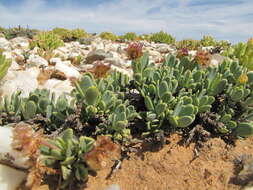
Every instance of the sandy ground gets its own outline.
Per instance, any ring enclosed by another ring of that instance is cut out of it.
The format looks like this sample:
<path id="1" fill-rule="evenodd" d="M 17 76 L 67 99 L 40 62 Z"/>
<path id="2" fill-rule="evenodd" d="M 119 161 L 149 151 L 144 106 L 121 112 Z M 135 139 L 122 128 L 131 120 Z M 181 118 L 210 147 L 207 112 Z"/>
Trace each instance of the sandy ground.
<path id="1" fill-rule="evenodd" d="M 132 153 L 130 160 L 124 160 L 120 170 L 113 174 L 111 178 L 107 180 L 105 178 L 111 170 L 108 168 L 100 171 L 96 177 L 90 177 L 87 186 L 86 190 L 103 190 L 111 184 L 118 184 L 121 188 L 121 190 L 239 190 L 241 186 L 233 184 L 232 180 L 235 173 L 234 159 L 241 155 L 253 153 L 253 137 L 245 140 L 238 140 L 235 147 L 226 145 L 223 140 L 216 138 L 210 139 L 201 150 L 200 155 L 194 160 L 194 143 L 187 147 L 178 144 L 181 138 L 177 135 L 173 135 L 167 139 L 171 142 L 158 152 L 146 152 Z"/>

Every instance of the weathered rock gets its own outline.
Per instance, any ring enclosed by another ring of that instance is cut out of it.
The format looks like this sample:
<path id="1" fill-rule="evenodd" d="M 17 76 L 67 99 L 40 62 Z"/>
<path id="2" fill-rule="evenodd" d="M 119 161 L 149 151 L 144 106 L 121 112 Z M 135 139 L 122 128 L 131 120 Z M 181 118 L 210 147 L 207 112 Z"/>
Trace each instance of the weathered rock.
<path id="1" fill-rule="evenodd" d="M 190 50 L 192 51 L 188 51 L 188 54 L 194 57 L 195 55 L 196 57 L 197 51 L 195 50 Z"/>
<path id="2" fill-rule="evenodd" d="M 6 76 L 4 77 L 2 81 L 1 80 L 2 85 L 0 85 L 0 92 L 3 96 L 7 95 L 9 97 L 15 92 L 18 90 L 21 90 L 22 92 L 22 96 L 23 96 L 27 97 L 31 91 L 34 91 L 38 86 L 38 84 L 37 77 L 40 71 L 41 70 L 35 67 L 34 67 L 32 68 L 27 69 L 24 71 L 14 71 L 8 72 Z"/>
<path id="3" fill-rule="evenodd" d="M 20 48 L 24 50 L 28 50 L 29 48 L 29 40 L 27 38 L 23 37 L 18 37 L 10 40 L 11 44 L 11 46 L 13 49 L 18 48 Z"/>
<path id="4" fill-rule="evenodd" d="M 104 43 L 102 42 L 101 38 L 94 38 L 94 39 L 91 44 L 92 51 L 93 50 L 105 49 Z"/>
<path id="5" fill-rule="evenodd" d="M 207 47 L 202 47 L 201 49 L 206 52 L 209 52 L 215 47 L 211 46 L 205 46 Z"/>
<path id="6" fill-rule="evenodd" d="M 105 51 L 108 52 L 117 52 L 118 48 L 119 48 L 119 44 L 113 43 L 108 43 L 106 44 L 105 45 Z"/>
<path id="7" fill-rule="evenodd" d="M 0 135 L 2 142 L 1 140 L 0 147 L 0 164 L 8 164 L 8 166 L 10 166 L 14 168 L 27 169 L 31 166 L 31 163 L 29 161 L 29 157 L 24 155 L 21 151 L 19 151 L 14 148 L 13 147 L 14 131 L 13 133 L 14 128 L 10 126 L 6 125 L 8 126 L 1 126 L 0 131 L 1 132 Z"/>
<path id="8" fill-rule="evenodd" d="M 162 45 L 158 45 L 157 50 L 158 52 L 162 53 L 166 53 L 173 52 L 173 50 L 170 46 L 165 44 L 160 44 Z"/>
<path id="9" fill-rule="evenodd" d="M 49 61 L 50 64 L 52 65 L 56 65 L 57 62 L 62 62 L 61 58 L 55 57 L 53 59 L 52 57 Z"/>
<path id="10" fill-rule="evenodd" d="M 119 185 L 115 184 L 112 185 L 105 189 L 106 190 L 120 190 L 120 189 Z"/>
<path id="11" fill-rule="evenodd" d="M 126 50 L 124 50 L 128 47 L 126 46 L 124 47 L 120 46 L 117 48 L 117 53 L 121 54 L 125 54 L 126 52 Z"/>
<path id="12" fill-rule="evenodd" d="M 87 64 L 91 64 L 95 61 L 102 60 L 106 59 L 104 58 L 112 57 L 112 55 L 107 53 L 103 50 L 102 49 L 98 49 L 98 50 L 93 51 L 88 54 L 86 58 L 86 62 Z"/>
<path id="13" fill-rule="evenodd" d="M 3 56 L 4 54 L 7 59 L 12 59 L 13 58 L 12 54 L 13 53 L 9 51 L 4 51 L 3 54 Z"/>
<path id="14" fill-rule="evenodd" d="M 80 38 L 78 41 L 81 43 L 79 44 L 87 45 L 91 45 L 91 44 L 94 39 L 95 38 L 90 37 L 92 38 Z"/>
<path id="15" fill-rule="evenodd" d="M 105 63 L 109 63 L 116 66 L 121 66 L 121 62 L 120 58 L 108 57 L 109 58 L 105 58 L 104 61 Z"/>
<path id="16" fill-rule="evenodd" d="M 26 178 L 27 174 L 26 173 L 16 169 L 3 165 L 0 164 L 0 189 L 3 190 L 16 190 Z"/>
<path id="17" fill-rule="evenodd" d="M 73 86 L 72 86 L 70 81 L 68 80 L 61 81 L 61 80 L 54 79 L 51 79 L 47 80 L 45 84 L 39 87 L 41 88 L 45 88 L 49 90 L 51 91 L 49 92 L 54 92 L 57 99 L 63 92 L 68 93 L 69 93 L 73 90 Z M 69 98 L 71 97 L 66 97 Z"/>
<path id="18" fill-rule="evenodd" d="M 161 55 L 158 51 L 150 50 L 149 51 L 149 55 L 152 56 L 161 56 Z"/>
<path id="19" fill-rule="evenodd" d="M 55 69 L 62 72 L 66 75 L 66 77 L 70 78 L 72 77 L 79 78 L 80 74 L 78 71 L 78 69 L 73 66 L 70 61 L 58 61 L 55 66 Z"/>
<path id="20" fill-rule="evenodd" d="M 8 72 L 15 71 L 19 70 L 20 68 L 20 67 L 17 63 L 16 61 L 12 61 L 12 63 L 8 70 Z"/>
<path id="21" fill-rule="evenodd" d="M 41 57 L 38 55 L 32 54 L 29 56 L 29 60 L 28 58 L 26 66 L 29 67 L 38 67 L 42 66 L 47 67 L 48 65 L 47 59 L 46 61 L 43 57 Z"/>
<path id="22" fill-rule="evenodd" d="M 219 63 L 222 63 L 224 61 L 225 57 L 219 54 L 213 54 L 211 57 L 211 59 L 215 60 Z"/>
<path id="23" fill-rule="evenodd" d="M 0 38 L 0 47 L 1 49 L 5 49 L 5 50 L 9 49 L 10 45 L 10 43 L 7 39 L 3 38 Z"/>

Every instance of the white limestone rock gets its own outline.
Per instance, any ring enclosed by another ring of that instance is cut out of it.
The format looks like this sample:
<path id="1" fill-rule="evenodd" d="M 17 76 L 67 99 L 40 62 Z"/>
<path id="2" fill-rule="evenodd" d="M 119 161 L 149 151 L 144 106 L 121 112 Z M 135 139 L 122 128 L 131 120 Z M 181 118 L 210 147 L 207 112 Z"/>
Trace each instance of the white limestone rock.
<path id="1" fill-rule="evenodd" d="M 20 48 L 24 50 L 28 50 L 29 48 L 29 40 L 27 38 L 23 37 L 17 37 L 15 38 L 10 40 L 12 49 Z"/>
<path id="2" fill-rule="evenodd" d="M 3 190 L 16 190 L 26 178 L 27 174 L 27 173 L 24 172 L 7 166 L 3 165 L 0 164 L 0 189 Z"/>
<path id="3" fill-rule="evenodd" d="M 108 190 L 120 190 L 120 186 L 116 184 L 114 184 L 112 185 L 105 189 Z"/>
<path id="4" fill-rule="evenodd" d="M 55 69 L 64 73 L 68 78 L 73 77 L 78 78 L 80 77 L 80 73 L 79 73 L 77 68 L 72 65 L 70 61 L 64 61 L 62 62 L 58 61 L 55 66 Z"/>
<path id="5" fill-rule="evenodd" d="M 47 59 L 46 61 L 43 57 L 38 56 L 40 55 L 31 54 L 29 57 L 29 60 L 28 58 L 26 66 L 29 67 L 38 67 L 43 66 L 47 67 L 48 65 Z"/>
<path id="6" fill-rule="evenodd" d="M 0 37 L 0 48 L 6 50 L 10 48 L 10 43 L 7 39 Z"/>
<path id="7" fill-rule="evenodd" d="M 40 71 L 39 68 L 33 67 L 28 69 L 27 69 L 24 71 L 12 71 L 7 73 L 7 74 L 2 81 L 1 80 L 2 85 L 0 85 L 0 92 L 2 96 L 8 95 L 6 96 L 10 97 L 15 91 L 19 90 L 23 91 L 21 95 L 27 97 L 31 91 L 34 91 L 38 86 L 38 84 L 37 77 Z"/>
<path id="8" fill-rule="evenodd" d="M 41 89 L 45 88 L 49 90 L 51 91 L 49 92 L 54 92 L 56 97 L 57 98 L 64 93 L 68 93 L 67 94 L 71 92 L 72 91 L 74 87 L 72 86 L 70 81 L 68 80 L 61 81 L 61 80 L 54 79 L 50 79 L 48 80 L 47 80 L 45 84 L 42 86 L 40 86 Z M 68 95 L 67 98 L 69 98 Z"/>
<path id="9" fill-rule="evenodd" d="M 5 160 L 8 160 L 9 165 L 14 167 L 15 168 L 28 169 L 30 166 L 29 157 L 24 155 L 23 153 L 14 149 L 12 145 L 13 141 L 13 129 L 15 128 L 8 126 L 1 126 L 0 129 L 0 136 L 1 140 L 0 147 L 0 163 L 4 163 Z"/>

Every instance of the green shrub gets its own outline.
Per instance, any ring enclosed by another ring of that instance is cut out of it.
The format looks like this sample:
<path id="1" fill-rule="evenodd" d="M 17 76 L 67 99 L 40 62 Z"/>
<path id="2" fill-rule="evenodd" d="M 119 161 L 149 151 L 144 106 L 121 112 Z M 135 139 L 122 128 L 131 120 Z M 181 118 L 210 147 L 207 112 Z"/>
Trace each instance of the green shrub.
<path id="1" fill-rule="evenodd" d="M 223 51 L 224 50 L 228 49 L 231 45 L 232 44 L 228 42 L 230 41 L 223 40 L 219 40 L 221 41 L 218 41 L 217 45 L 218 47 L 222 47 Z"/>
<path id="2" fill-rule="evenodd" d="M 85 31 L 86 30 L 80 29 L 76 28 L 78 29 L 74 29 L 71 31 L 72 37 L 72 39 L 75 40 L 82 38 L 85 38 L 89 36 Z"/>
<path id="3" fill-rule="evenodd" d="M 195 50 L 199 48 L 200 46 L 200 41 L 192 39 L 186 39 L 182 40 L 176 43 L 177 49 L 181 49 L 185 48 L 189 50 Z"/>
<path id="4" fill-rule="evenodd" d="M 104 39 L 108 40 L 115 41 L 118 39 L 118 36 L 110 32 L 102 32 L 100 35 L 101 38 Z"/>
<path id="5" fill-rule="evenodd" d="M 150 41 L 151 35 L 149 34 L 143 34 L 138 37 L 142 40 Z"/>
<path id="6" fill-rule="evenodd" d="M 81 38 L 89 37 L 88 36 L 88 34 L 82 29 L 76 29 L 70 30 L 63 28 L 55 28 L 51 31 L 55 34 L 59 35 L 61 39 L 65 42 L 67 42 L 77 40 Z"/>
<path id="7" fill-rule="evenodd" d="M 156 43 L 161 43 L 174 44 L 175 42 L 175 38 L 173 37 L 169 34 L 163 31 L 158 32 L 153 34 L 151 34 L 150 40 Z"/>
<path id="8" fill-rule="evenodd" d="M 203 37 L 200 41 L 200 42 L 203 47 L 212 46 L 216 47 L 218 42 L 211 36 L 205 35 L 207 36 L 203 36 Z"/>
<path id="9" fill-rule="evenodd" d="M 3 35 L 6 30 L 5 28 L 1 27 L 0 28 L 0 33 L 3 33 Z"/>
<path id="10" fill-rule="evenodd" d="M 51 51 L 59 47 L 64 45 L 63 41 L 61 40 L 60 36 L 59 36 L 52 32 L 42 32 L 37 35 L 36 35 L 30 44 L 30 48 L 38 47 L 43 50 L 46 51 Z"/>
<path id="11" fill-rule="evenodd" d="M 5 58 L 5 56 L 4 56 L 2 51 L 0 51 L 0 80 L 5 76 L 8 71 L 9 68 L 11 64 L 11 60 Z"/>
<path id="12" fill-rule="evenodd" d="M 129 32 L 121 36 L 118 37 L 121 39 L 133 41 L 136 40 L 137 36 L 138 37 L 136 33 L 132 32 Z"/>
<path id="13" fill-rule="evenodd" d="M 59 27 L 55 28 L 52 30 L 53 33 L 59 36 L 60 36 L 61 39 L 65 42 L 70 41 L 72 39 L 72 35 L 70 30 L 63 28 L 57 28 Z"/>
<path id="14" fill-rule="evenodd" d="M 20 26 L 16 27 L 7 29 L 4 29 L 3 33 L 4 33 L 6 39 L 12 39 L 18 37 L 26 37 L 32 39 L 35 35 L 39 33 L 39 31 L 34 29 L 24 28 Z"/>

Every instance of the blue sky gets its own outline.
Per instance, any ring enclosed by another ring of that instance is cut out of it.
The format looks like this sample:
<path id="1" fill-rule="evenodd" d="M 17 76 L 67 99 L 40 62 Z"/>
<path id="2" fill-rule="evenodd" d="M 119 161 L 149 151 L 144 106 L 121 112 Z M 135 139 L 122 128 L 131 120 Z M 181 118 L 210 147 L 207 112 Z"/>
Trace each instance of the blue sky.
<path id="1" fill-rule="evenodd" d="M 9 27 L 20 25 L 24 27 L 28 25 L 31 28 L 46 29 L 50 29 L 54 27 L 78 28 L 83 28 L 88 32 L 94 32 L 111 31 L 115 33 L 120 34 L 131 31 L 138 33 L 149 33 L 163 30 L 173 35 L 178 39 L 189 38 L 199 39 L 204 35 L 212 35 L 217 39 L 224 39 L 232 41 L 230 42 L 246 41 L 249 37 L 253 37 L 253 0 L 88 0 L 0 0 L 0 26 Z"/>

